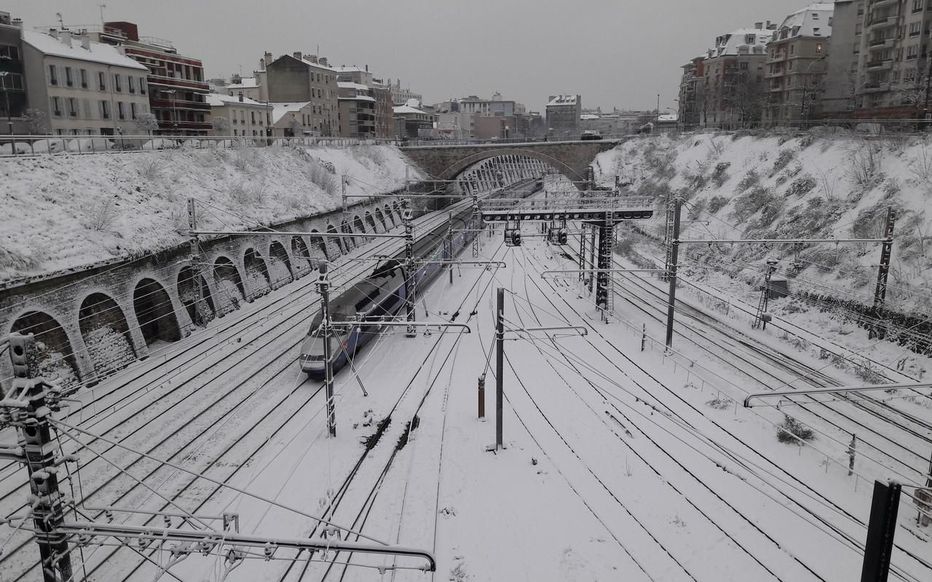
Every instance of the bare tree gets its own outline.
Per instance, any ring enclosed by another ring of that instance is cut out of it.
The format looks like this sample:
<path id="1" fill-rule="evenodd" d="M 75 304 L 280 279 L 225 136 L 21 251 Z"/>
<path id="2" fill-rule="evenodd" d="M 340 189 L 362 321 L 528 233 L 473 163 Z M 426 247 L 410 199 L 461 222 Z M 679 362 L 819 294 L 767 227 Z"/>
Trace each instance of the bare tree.
<path id="1" fill-rule="evenodd" d="M 217 135 L 226 135 L 229 130 L 229 120 L 225 117 L 216 116 L 212 118 L 212 125 L 214 130 Z"/>
<path id="2" fill-rule="evenodd" d="M 136 127 L 150 135 L 152 131 L 153 131 L 158 129 L 159 125 L 156 116 L 150 112 L 144 113 L 137 116 L 136 123 Z"/>
<path id="3" fill-rule="evenodd" d="M 47 133 L 49 129 L 46 112 L 38 109 L 30 108 L 25 110 L 24 117 L 26 125 L 30 134 L 35 135 L 39 135 Z"/>

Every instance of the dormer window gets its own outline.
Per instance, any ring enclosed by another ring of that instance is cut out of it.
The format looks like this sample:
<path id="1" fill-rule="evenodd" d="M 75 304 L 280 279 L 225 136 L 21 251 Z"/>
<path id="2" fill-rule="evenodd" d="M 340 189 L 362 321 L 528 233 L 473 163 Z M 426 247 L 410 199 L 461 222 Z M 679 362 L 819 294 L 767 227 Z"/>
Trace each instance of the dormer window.
<path id="1" fill-rule="evenodd" d="M 752 34 L 748 34 L 745 38 L 745 44 L 751 45 L 755 44 L 756 40 L 756 35 Z"/>

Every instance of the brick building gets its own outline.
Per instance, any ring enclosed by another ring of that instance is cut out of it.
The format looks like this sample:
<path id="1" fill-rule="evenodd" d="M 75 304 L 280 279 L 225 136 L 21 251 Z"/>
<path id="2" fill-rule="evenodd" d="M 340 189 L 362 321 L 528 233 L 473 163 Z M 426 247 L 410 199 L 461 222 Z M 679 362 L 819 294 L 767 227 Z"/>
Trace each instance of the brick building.
<path id="1" fill-rule="evenodd" d="M 149 71 L 147 79 L 150 90 L 149 98 L 151 110 L 158 121 L 158 135 L 206 135 L 212 128 L 208 118 L 211 108 L 205 99 L 210 90 L 205 78 L 201 60 L 180 54 L 170 41 L 153 37 L 140 37 L 137 25 L 131 22 L 104 22 L 102 32 L 94 33 L 100 42 L 120 46 L 127 56 L 146 66 Z"/>
<path id="2" fill-rule="evenodd" d="M 23 116 L 27 106 L 26 81 L 23 58 L 22 35 L 22 21 L 12 19 L 10 13 L 0 11 L 0 94 L 0 118 L 5 123 L 4 130 L 10 134 L 18 134 L 35 133 L 34 129 L 29 129 Z"/>

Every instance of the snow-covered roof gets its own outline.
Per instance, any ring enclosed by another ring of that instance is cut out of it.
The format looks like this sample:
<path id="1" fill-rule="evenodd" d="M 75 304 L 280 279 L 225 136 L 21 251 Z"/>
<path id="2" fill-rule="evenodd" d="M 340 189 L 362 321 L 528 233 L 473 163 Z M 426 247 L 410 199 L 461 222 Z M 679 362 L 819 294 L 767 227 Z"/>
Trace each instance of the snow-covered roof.
<path id="1" fill-rule="evenodd" d="M 308 106 L 312 102 L 289 102 L 287 103 L 269 103 L 272 107 L 272 122 L 276 123 L 284 116 L 289 113 L 293 113 L 298 112 Z"/>
<path id="2" fill-rule="evenodd" d="M 258 80 L 254 77 L 246 77 L 241 79 L 239 83 L 232 83 L 226 86 L 227 88 L 234 89 L 254 89 L 259 87 Z"/>
<path id="3" fill-rule="evenodd" d="M 366 85 L 353 82 L 338 81 L 338 87 L 340 88 L 353 89 L 365 91 L 369 91 L 370 87 Z"/>
<path id="4" fill-rule="evenodd" d="M 601 119 L 601 116 L 596 114 L 582 114 L 580 117 L 581 120 L 596 120 Z"/>
<path id="5" fill-rule="evenodd" d="M 394 107 L 394 114 L 419 114 L 426 115 L 428 114 L 424 111 L 409 105 L 403 105 Z"/>
<path id="6" fill-rule="evenodd" d="M 237 105 L 264 106 L 265 104 L 243 96 L 242 102 L 239 97 L 220 93 L 209 93 L 206 97 L 206 101 L 213 107 L 219 107 L 228 104 Z"/>
<path id="7" fill-rule="evenodd" d="M 65 38 L 69 33 L 64 33 L 59 40 L 48 34 L 23 29 L 22 34 L 23 41 L 41 53 L 46 55 L 98 63 L 143 71 L 148 71 L 147 67 L 121 53 L 117 47 L 111 45 L 90 41 L 86 49 L 82 44 L 82 39 L 75 36 L 70 38 L 70 47 Z"/>
<path id="8" fill-rule="evenodd" d="M 678 122 L 678 114 L 662 114 L 657 117 L 657 122 Z"/>
<path id="9" fill-rule="evenodd" d="M 742 54 L 757 54 L 762 55 L 766 54 L 765 48 L 772 38 L 774 31 L 765 29 L 749 28 L 741 28 L 716 38 L 716 47 L 710 51 L 710 57 L 731 56 Z"/>
<path id="10" fill-rule="evenodd" d="M 800 37 L 830 37 L 832 32 L 831 21 L 834 11 L 834 5 L 830 3 L 814 3 L 787 16 L 777 31 L 774 31 L 773 37 L 774 41 Z"/>
<path id="11" fill-rule="evenodd" d="M 554 97 L 548 102 L 547 106 L 568 105 L 576 105 L 578 97 L 577 95 L 559 95 Z"/>
<path id="12" fill-rule="evenodd" d="M 363 95 L 354 95 L 356 96 L 344 97 L 339 97 L 338 100 L 351 101 L 361 101 L 374 102 L 377 100 L 371 96 Z"/>
<path id="13" fill-rule="evenodd" d="M 331 68 L 337 72 L 345 73 L 360 72 L 369 72 L 364 69 L 356 66 L 340 66 Z"/>

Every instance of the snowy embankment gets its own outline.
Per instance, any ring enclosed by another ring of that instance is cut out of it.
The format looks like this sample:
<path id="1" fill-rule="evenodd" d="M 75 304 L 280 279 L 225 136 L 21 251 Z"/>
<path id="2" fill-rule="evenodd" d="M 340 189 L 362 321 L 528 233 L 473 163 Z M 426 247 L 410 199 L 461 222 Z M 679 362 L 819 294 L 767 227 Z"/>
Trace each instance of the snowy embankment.
<path id="1" fill-rule="evenodd" d="M 927 291 L 932 283 L 932 255 L 925 247 L 932 235 L 932 213 L 927 212 L 932 201 L 932 139 L 911 137 L 878 139 L 849 136 L 762 137 L 722 134 L 647 137 L 631 140 L 596 159 L 597 180 L 609 186 L 616 177 L 639 193 L 658 196 L 658 209 L 671 191 L 685 198 L 683 239 L 799 238 L 881 238 L 887 209 L 897 210 L 893 262 L 887 299 L 891 308 L 920 314 L 932 308 L 932 295 Z M 765 246 L 714 244 L 687 248 L 688 263 L 695 268 L 721 270 L 750 282 L 761 280 L 767 257 L 780 260 L 778 275 L 788 278 L 794 291 L 805 291 L 871 305 L 881 249 L 875 244 L 838 245 L 834 244 Z M 646 227 L 653 234 L 663 238 L 663 211 Z"/>
<path id="2" fill-rule="evenodd" d="M 0 159 L 0 205 L 5 213 L 0 224 L 0 282 L 48 274 L 121 258 L 131 258 L 185 243 L 188 224 L 186 200 L 193 197 L 198 203 L 198 227 L 209 229 L 240 229 L 287 222 L 341 207 L 341 175 L 348 177 L 347 194 L 383 194 L 403 187 L 409 163 L 397 148 L 386 146 L 362 146 L 343 149 L 319 148 L 251 148 L 231 150 L 182 150 L 76 156 L 68 154 Z M 417 178 L 421 173 L 411 165 L 410 177 Z"/>

